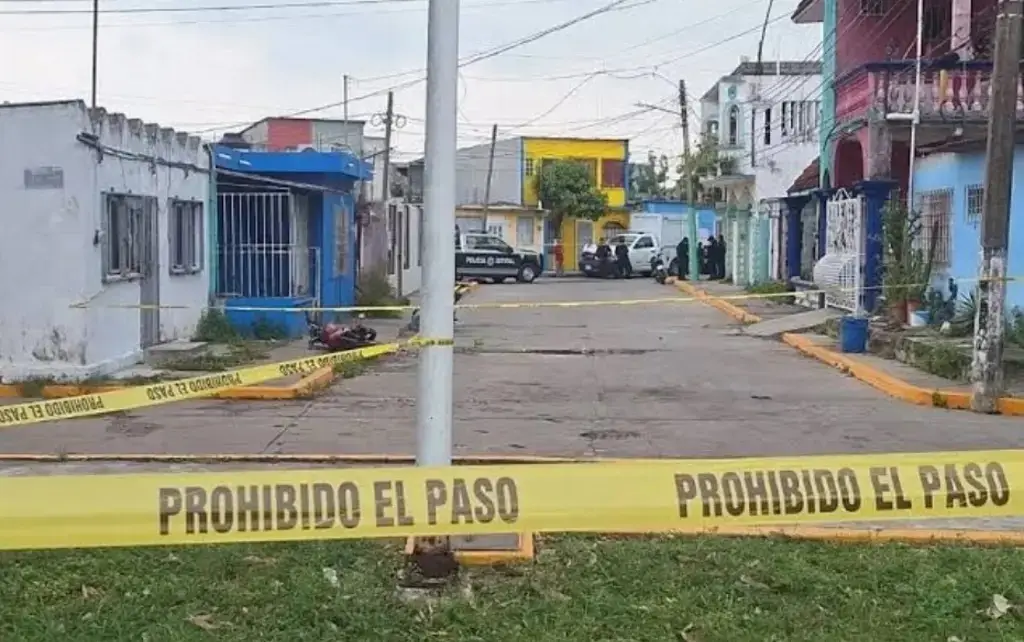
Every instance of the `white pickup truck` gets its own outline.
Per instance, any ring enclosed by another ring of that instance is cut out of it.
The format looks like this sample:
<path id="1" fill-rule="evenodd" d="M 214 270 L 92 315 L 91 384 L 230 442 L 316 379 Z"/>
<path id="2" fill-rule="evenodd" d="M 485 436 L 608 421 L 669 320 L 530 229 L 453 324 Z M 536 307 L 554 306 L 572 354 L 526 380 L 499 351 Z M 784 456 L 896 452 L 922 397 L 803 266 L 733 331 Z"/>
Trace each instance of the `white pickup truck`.
<path id="1" fill-rule="evenodd" d="M 660 248 L 660 241 L 655 235 L 642 232 L 628 232 L 618 235 L 608 240 L 608 244 L 613 249 L 613 257 L 615 245 L 624 244 L 628 247 L 630 263 L 634 274 L 638 274 L 649 277 L 651 273 L 651 263 Z"/>

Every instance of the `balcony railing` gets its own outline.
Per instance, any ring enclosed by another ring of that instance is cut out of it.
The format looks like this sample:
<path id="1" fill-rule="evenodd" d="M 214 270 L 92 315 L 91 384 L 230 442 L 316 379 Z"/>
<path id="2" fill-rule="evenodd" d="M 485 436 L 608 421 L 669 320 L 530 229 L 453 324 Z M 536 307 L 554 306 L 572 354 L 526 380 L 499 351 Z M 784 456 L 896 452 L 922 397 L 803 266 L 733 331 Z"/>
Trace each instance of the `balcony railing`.
<path id="1" fill-rule="evenodd" d="M 923 61 L 922 68 L 920 112 L 922 120 L 945 121 L 956 123 L 968 121 L 983 122 L 988 120 L 990 104 L 992 68 L 992 61 L 975 61 L 956 63 Z M 870 62 L 841 76 L 836 83 L 836 120 L 841 123 L 853 119 L 870 117 L 883 118 L 887 114 L 909 114 L 913 112 L 915 84 L 915 61 Z M 1024 118 L 1024 92 L 1019 74 L 1017 80 L 1017 118 Z"/>

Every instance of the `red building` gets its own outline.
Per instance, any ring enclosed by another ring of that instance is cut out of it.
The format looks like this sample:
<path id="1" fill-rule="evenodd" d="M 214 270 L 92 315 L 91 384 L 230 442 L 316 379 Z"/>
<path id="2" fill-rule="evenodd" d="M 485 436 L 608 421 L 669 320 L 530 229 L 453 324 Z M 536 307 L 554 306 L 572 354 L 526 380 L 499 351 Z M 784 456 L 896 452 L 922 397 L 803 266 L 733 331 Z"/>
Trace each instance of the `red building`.
<path id="1" fill-rule="evenodd" d="M 826 79 L 834 78 L 834 121 L 823 137 L 829 146 L 823 156 L 832 160 L 822 171 L 828 171 L 828 185 L 850 187 L 862 179 L 893 179 L 904 194 L 907 186 L 911 121 L 914 112 L 918 8 L 916 0 L 803 0 L 793 16 L 795 23 L 822 22 Z M 924 0 L 922 50 L 922 70 L 917 147 L 959 137 L 984 135 L 988 117 L 996 0 Z M 1024 117 L 1024 103 L 1018 101 L 1018 111 Z"/>

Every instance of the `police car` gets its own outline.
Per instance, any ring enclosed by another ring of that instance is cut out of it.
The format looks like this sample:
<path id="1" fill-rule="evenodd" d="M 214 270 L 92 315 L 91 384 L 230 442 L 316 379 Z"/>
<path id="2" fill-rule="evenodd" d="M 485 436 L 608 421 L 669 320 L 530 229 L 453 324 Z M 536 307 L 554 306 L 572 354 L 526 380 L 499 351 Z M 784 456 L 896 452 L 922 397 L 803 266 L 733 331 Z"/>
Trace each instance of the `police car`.
<path id="1" fill-rule="evenodd" d="M 518 250 L 510 246 L 497 236 L 484 233 L 464 233 L 456 235 L 456 279 L 474 278 L 500 283 L 510 278 L 515 278 L 518 282 L 531 283 L 540 275 L 542 270 L 539 254 L 528 250 Z"/>

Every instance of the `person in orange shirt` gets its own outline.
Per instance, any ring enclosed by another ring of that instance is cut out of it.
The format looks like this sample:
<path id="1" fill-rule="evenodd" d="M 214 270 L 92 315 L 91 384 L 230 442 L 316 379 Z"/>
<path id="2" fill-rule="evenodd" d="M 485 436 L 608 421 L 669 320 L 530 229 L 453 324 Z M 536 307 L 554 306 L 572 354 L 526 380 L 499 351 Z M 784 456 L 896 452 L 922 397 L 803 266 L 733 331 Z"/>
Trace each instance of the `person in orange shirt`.
<path id="1" fill-rule="evenodd" d="M 564 250 L 560 240 L 556 238 L 554 241 L 553 251 L 555 264 L 555 270 L 556 276 L 563 276 L 564 272 Z"/>

